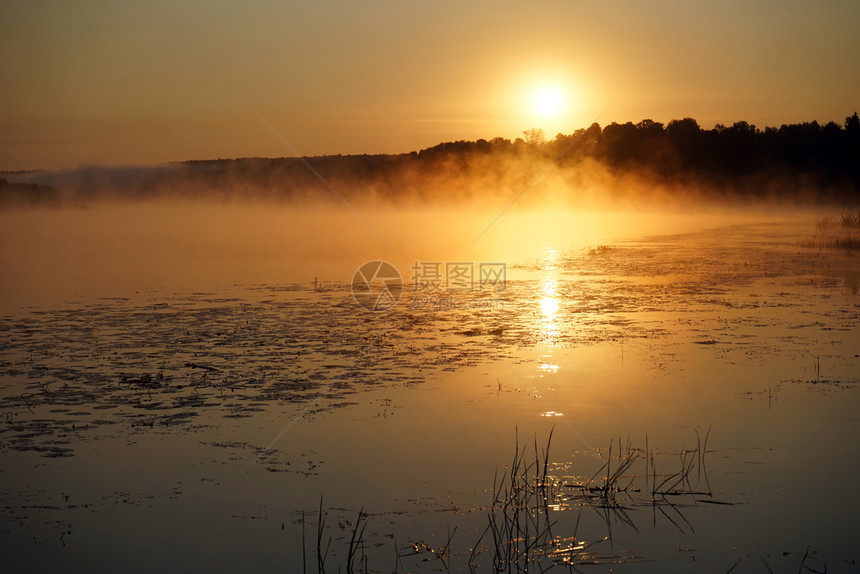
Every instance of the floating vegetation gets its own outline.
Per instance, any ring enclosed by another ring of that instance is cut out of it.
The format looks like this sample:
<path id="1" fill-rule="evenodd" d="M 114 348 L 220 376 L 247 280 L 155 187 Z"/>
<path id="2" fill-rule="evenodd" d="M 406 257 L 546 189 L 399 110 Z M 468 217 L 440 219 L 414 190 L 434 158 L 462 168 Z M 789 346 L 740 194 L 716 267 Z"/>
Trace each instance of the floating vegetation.
<path id="1" fill-rule="evenodd" d="M 593 257 L 594 256 L 608 255 L 617 251 L 618 248 L 607 245 L 599 245 L 594 248 L 590 248 L 588 251 L 588 255 Z"/>
<path id="2" fill-rule="evenodd" d="M 823 390 L 838 389 L 855 389 L 860 382 L 860 378 L 855 376 L 843 377 L 832 377 L 822 376 L 821 357 L 816 356 L 812 362 L 811 367 L 805 369 L 810 376 L 804 378 L 783 380 L 782 383 L 797 384 L 804 385 L 810 388 Z"/>
<path id="3" fill-rule="evenodd" d="M 248 561 L 255 570 L 279 562 L 296 571 L 298 545 L 291 527 L 289 547 L 279 544 L 270 526 L 283 520 L 284 508 L 297 508 L 325 482 L 349 508 L 326 508 L 305 517 L 307 571 L 476 571 L 607 570 L 624 563 L 694 557 L 721 573 L 746 560 L 761 570 L 757 546 L 747 539 L 759 524 L 797 529 L 815 523 L 841 493 L 824 492 L 811 520 L 749 519 L 765 483 L 780 471 L 779 457 L 738 462 L 726 450 L 713 457 L 707 430 L 700 428 L 691 449 L 664 451 L 618 438 L 596 449 L 551 460 L 550 445 L 517 441 L 510 464 L 484 490 L 446 491 L 460 472 L 435 441 L 438 428 L 443 439 L 463 428 L 464 449 L 484 438 L 494 441 L 462 471 L 493 464 L 498 428 L 519 416 L 544 429 L 549 420 L 617 421 L 628 413 L 631 380 L 648 394 L 635 418 L 665 411 L 659 401 L 673 390 L 680 404 L 708 370 L 731 397 L 745 390 L 744 417 L 715 408 L 715 415 L 767 447 L 790 448 L 771 436 L 797 396 L 784 386 L 781 403 L 761 425 L 757 416 L 776 404 L 777 381 L 796 383 L 804 397 L 825 404 L 807 424 L 850 438 L 850 403 L 822 396 L 857 387 L 857 350 L 850 345 L 860 319 L 860 309 L 836 278 L 856 276 L 857 258 L 797 248 L 798 226 L 774 239 L 771 229 L 751 227 L 654 238 L 591 251 L 581 246 L 556 257 L 552 295 L 542 294 L 534 277 L 549 271 L 539 263 L 518 268 L 527 279 L 511 279 L 498 308 L 450 307 L 441 312 L 400 305 L 382 316 L 358 311 L 345 284 L 239 287 L 225 293 L 155 294 L 73 303 L 0 317 L 0 450 L 6 507 L 0 510 L 15 570 L 32 563 L 29 539 L 56 551 L 52 564 L 61 568 L 70 555 L 62 547 L 91 547 L 116 528 L 117 555 L 138 561 L 136 534 L 157 521 L 176 527 L 146 530 L 164 548 L 201 524 L 200 533 L 187 535 L 191 545 L 252 547 Z M 389 490 L 412 489 L 411 481 L 398 481 L 401 466 L 413 473 L 424 466 L 430 484 L 413 498 L 398 491 L 387 510 L 357 506 L 369 490 L 373 506 L 387 504 Z M 752 558 L 720 555 L 709 531 L 737 519 L 736 543 Z M 775 553 L 761 556 L 779 572 L 822 567 L 820 559 L 792 551 L 792 569 L 774 562 L 780 530 L 762 542 Z M 712 407 L 695 395 L 688 410 L 659 424 L 684 424 Z M 788 478 L 777 510 L 790 508 L 807 484 Z M 391 435 L 410 448 L 390 462 L 380 447 Z M 480 364 L 476 380 L 438 375 Z M 822 475 L 831 480 L 857 457 L 845 456 Z M 202 568 L 220 567 L 225 554 L 213 551 L 201 560 Z M 158 569 L 157 553 L 133 567 Z M 683 541 L 669 549 L 659 546 L 672 536 Z M 846 409 L 833 417 L 827 409 L 836 402 Z M 398 391 L 433 382 L 413 395 Z M 830 532 L 846 527 L 837 515 Z M 624 367 L 616 377 L 604 365 Z M 300 428 L 280 439 L 298 421 Z"/>
<path id="4" fill-rule="evenodd" d="M 196 294 L 154 304 L 135 304 L 122 300 L 49 311 L 35 311 L 20 317 L 0 317 L 0 449 L 29 450 L 51 458 L 73 456 L 75 446 L 100 437 L 99 427 L 112 424 L 114 433 L 126 434 L 149 429 L 168 432 L 173 425 L 199 431 L 224 419 L 250 418 L 284 405 L 312 405 L 303 411 L 306 417 L 352 404 L 346 397 L 379 385 L 407 385 L 423 383 L 435 371 L 473 363 L 487 351 L 477 348 L 459 348 L 454 342 L 437 344 L 431 335 L 416 335 L 414 316 L 398 316 L 390 334 L 381 329 L 378 318 L 303 297 L 277 302 L 267 300 L 257 304 Z M 334 304 L 349 296 L 341 292 L 328 302 Z M 335 333 L 328 327 L 333 320 L 341 326 Z"/>
<path id="5" fill-rule="evenodd" d="M 612 341 L 655 340 L 673 332 L 665 322 L 636 320 L 636 314 L 694 308 L 704 312 L 734 313 L 728 320 L 692 318 L 691 341 L 725 355 L 769 354 L 773 348 L 751 346 L 737 337 L 738 327 L 786 326 L 792 330 L 803 327 L 810 311 L 818 314 L 813 324 L 848 333 L 856 328 L 859 311 L 833 303 L 825 309 L 808 295 L 810 289 L 835 287 L 827 277 L 796 278 L 800 274 L 821 273 L 821 265 L 786 242 L 746 249 L 742 258 L 722 241 L 735 235 L 735 229 L 720 229 L 623 246 L 624 257 L 592 257 L 622 250 L 604 245 L 558 257 L 557 272 L 575 278 L 558 280 L 550 331 L 542 321 L 542 300 L 532 281 L 509 281 L 508 290 L 498 295 L 507 305 L 494 308 L 415 311 L 406 304 L 382 315 L 358 312 L 345 284 L 327 284 L 325 292 L 312 291 L 310 286 L 258 286 L 244 289 L 240 298 L 207 293 L 137 299 L 105 299 L 53 309 L 37 309 L 14 316 L 0 317 L 0 449 L 29 450 L 51 456 L 72 456 L 76 441 L 97 439 L 100 427 L 111 426 L 113 433 L 167 430 L 176 425 L 194 432 L 226 420 L 250 419 L 288 405 L 312 405 L 304 413 L 308 417 L 355 402 L 347 398 L 370 388 L 419 385 L 438 374 L 517 354 L 521 349 L 546 344 L 571 347 Z M 737 287 L 775 276 L 784 277 L 768 296 L 738 296 Z M 788 356 L 804 348 L 804 340 L 786 337 L 779 346 Z M 780 307 L 780 318 L 762 318 L 759 309 Z M 857 272 L 846 273 L 845 286 L 857 292 Z M 857 213 L 843 216 L 843 226 L 853 227 Z M 542 271 L 537 264 L 521 267 L 527 272 Z M 819 228 L 829 229 L 838 224 L 826 219 Z M 665 370 L 666 362 L 655 359 L 655 369 Z M 745 232 L 755 238 L 755 227 Z M 477 292 L 462 297 L 483 297 Z"/>

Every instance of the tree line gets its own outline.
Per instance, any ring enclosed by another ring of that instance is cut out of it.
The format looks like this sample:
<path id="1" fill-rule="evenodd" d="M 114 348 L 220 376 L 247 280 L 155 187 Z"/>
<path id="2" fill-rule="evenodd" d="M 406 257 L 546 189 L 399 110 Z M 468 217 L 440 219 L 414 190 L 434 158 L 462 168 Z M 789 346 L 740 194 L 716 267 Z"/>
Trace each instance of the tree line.
<path id="1" fill-rule="evenodd" d="M 526 130 L 523 137 L 512 141 L 503 138 L 445 143 L 419 152 L 419 157 L 458 154 L 514 153 L 536 151 L 564 166 L 576 165 L 586 159 L 596 160 L 618 171 L 640 170 L 662 181 L 709 181 L 716 185 L 729 184 L 753 176 L 790 178 L 807 184 L 834 187 L 844 186 L 847 194 L 856 194 L 860 186 L 860 119 L 855 111 L 842 125 L 832 121 L 822 125 L 815 121 L 761 129 L 743 120 L 728 126 L 717 124 L 713 129 L 703 129 L 694 118 L 672 120 L 666 125 L 647 118 L 637 123 L 612 123 L 602 128 L 598 123 L 570 134 L 559 133 L 553 140 L 547 140 L 541 130 Z"/>
<path id="2" fill-rule="evenodd" d="M 684 193 L 685 188 L 705 189 L 720 197 L 755 198 L 759 196 L 788 200 L 860 202 L 860 119 L 855 112 L 841 124 L 809 122 L 760 129 L 744 121 L 704 130 L 694 118 L 677 119 L 664 124 L 649 119 L 602 127 L 598 124 L 549 139 L 538 129 L 526 130 L 521 138 L 447 142 L 405 154 L 333 155 L 298 158 L 254 158 L 194 160 L 150 168 L 84 168 L 62 174 L 30 174 L 26 184 L 0 179 L 0 204 L 43 203 L 86 201 L 108 195 L 129 199 L 182 196 L 257 198 L 285 201 L 327 196 L 326 184 L 352 200 L 360 198 L 454 200 L 461 197 L 523 189 L 549 166 L 567 194 L 576 195 L 589 175 L 598 172 Z"/>

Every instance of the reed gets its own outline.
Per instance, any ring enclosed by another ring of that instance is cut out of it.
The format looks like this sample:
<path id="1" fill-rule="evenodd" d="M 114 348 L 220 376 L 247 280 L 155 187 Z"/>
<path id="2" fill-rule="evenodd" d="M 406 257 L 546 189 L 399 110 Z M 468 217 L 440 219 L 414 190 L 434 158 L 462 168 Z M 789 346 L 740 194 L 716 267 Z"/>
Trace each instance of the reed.
<path id="1" fill-rule="evenodd" d="M 514 573 L 543 572 L 556 567 L 578 572 L 577 567 L 586 564 L 615 564 L 637 558 L 594 552 L 593 546 L 607 540 L 611 543 L 613 523 L 618 522 L 639 531 L 632 517 L 639 508 L 651 506 L 656 527 L 656 515 L 661 515 L 682 532 L 694 531 L 681 509 L 700 503 L 731 504 L 712 500 L 707 475 L 707 459 L 711 427 L 704 431 L 695 429 L 695 447 L 678 452 L 678 469 L 662 475 L 657 468 L 657 453 L 647 435 L 644 450 L 634 446 L 630 438 L 624 441 L 619 437 L 610 441 L 601 465 L 588 480 L 574 483 L 554 475 L 550 454 L 553 438 L 553 430 L 542 445 L 537 438 L 524 444 L 515 431 L 513 455 L 505 469 L 494 473 L 490 500 L 484 510 L 485 522 L 478 539 L 458 553 L 455 549 L 461 527 L 448 525 L 446 535 L 436 548 L 419 541 L 410 543 L 415 559 L 423 562 L 438 560 L 436 568 L 446 572 L 455 571 Z M 370 571 L 366 540 L 368 515 L 361 507 L 346 543 L 346 558 L 336 569 L 349 573 Z M 333 538 L 326 534 L 327 513 L 321 497 L 318 511 L 316 548 L 318 573 L 325 573 Z M 607 535 L 587 541 L 579 537 L 582 509 L 590 507 L 607 523 Z M 402 554 L 395 540 L 394 571 L 400 571 L 409 554 Z M 304 512 L 302 518 L 302 535 L 304 544 Z M 370 548 L 380 548 L 382 544 L 371 544 Z M 571 514 L 578 506 L 576 518 Z"/>
<path id="2" fill-rule="evenodd" d="M 850 212 L 842 213 L 840 217 L 841 217 L 841 224 L 843 228 L 860 228 L 860 210 L 854 213 Z"/>
<path id="3" fill-rule="evenodd" d="M 331 535 L 328 539 L 323 550 L 323 541 L 325 529 L 325 525 L 327 514 L 323 509 L 323 498 L 321 495 L 320 500 L 317 527 L 317 543 L 316 547 L 318 570 L 319 574 L 325 574 L 325 563 L 331 544 Z"/>
<path id="4" fill-rule="evenodd" d="M 800 246 L 818 248 L 820 253 L 822 248 L 841 249 L 851 252 L 860 248 L 860 238 L 855 231 L 860 228 L 860 211 L 855 213 L 849 212 L 841 214 L 838 227 L 834 218 L 828 216 L 820 217 L 816 222 L 817 233 L 811 238 L 802 242 Z"/>
<path id="5" fill-rule="evenodd" d="M 367 558 L 364 548 L 364 532 L 366 525 L 366 519 L 367 515 L 363 513 L 363 506 L 359 511 L 349 544 L 348 549 L 346 570 L 348 574 L 353 574 L 355 571 L 355 562 L 357 557 L 359 561 L 359 565 L 364 562 L 366 572 Z M 361 558 L 358 557 L 361 551 Z"/>

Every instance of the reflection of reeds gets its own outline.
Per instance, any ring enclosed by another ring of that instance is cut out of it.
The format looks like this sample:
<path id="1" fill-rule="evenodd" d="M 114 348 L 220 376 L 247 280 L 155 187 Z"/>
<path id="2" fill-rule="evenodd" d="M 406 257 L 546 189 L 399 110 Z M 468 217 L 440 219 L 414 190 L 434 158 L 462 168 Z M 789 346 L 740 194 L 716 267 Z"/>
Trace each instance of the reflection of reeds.
<path id="1" fill-rule="evenodd" d="M 612 469 L 613 453 L 613 444 L 611 440 L 606 463 L 593 475 L 586 486 L 589 491 L 599 493 L 601 505 L 605 507 L 615 507 L 620 506 L 617 502 L 617 493 L 626 492 L 632 482 L 632 478 L 624 487 L 619 486 L 619 480 L 624 477 L 629 469 L 639 457 L 638 452 L 632 448 L 629 439 L 624 449 L 619 438 L 617 451 L 618 463 L 614 470 Z M 590 485 L 597 475 L 602 475 L 604 469 L 606 470 L 602 486 L 591 487 Z"/>
<path id="2" fill-rule="evenodd" d="M 715 504 L 733 504 L 712 500 L 706 465 L 710 428 L 703 434 L 697 428 L 695 448 L 682 450 L 678 455 L 680 466 L 675 472 L 660 474 L 657 470 L 657 454 L 646 437 L 644 450 L 620 439 L 610 441 L 605 461 L 589 479 L 577 483 L 552 475 L 550 453 L 553 435 L 552 430 L 542 448 L 535 437 L 533 445 L 522 445 L 516 435 L 513 456 L 507 469 L 493 478 L 492 499 L 486 509 L 486 524 L 478 539 L 459 555 L 454 550 L 454 539 L 459 527 L 449 528 L 443 544 L 433 548 L 422 542 L 414 542 L 409 545 L 414 555 L 432 555 L 422 560 L 438 560 L 443 571 L 462 570 L 465 565 L 457 560 L 465 560 L 471 572 L 486 569 L 496 572 L 542 572 L 557 566 L 576 572 L 579 565 L 618 563 L 640 559 L 635 556 L 604 555 L 590 550 L 594 544 L 612 539 L 613 522 L 620 522 L 634 530 L 638 529 L 632 517 L 638 507 L 652 507 L 655 525 L 659 513 L 682 532 L 694 531 L 682 510 L 703 501 Z M 348 540 L 345 564 L 338 567 L 348 572 L 369 571 L 369 558 L 366 551 L 365 534 L 368 517 L 362 507 L 354 524 L 346 520 L 353 532 Z M 582 513 L 562 523 L 563 513 L 577 508 L 592 507 L 606 523 L 608 534 L 587 542 L 578 535 Z M 316 549 L 318 572 L 324 574 L 332 538 L 326 535 L 328 513 L 324 510 L 321 499 L 318 513 Z M 395 571 L 408 556 L 400 552 L 395 541 Z M 302 514 L 303 564 L 304 560 L 304 512 Z M 638 461 L 644 461 L 644 468 L 636 469 Z"/>
<path id="3" fill-rule="evenodd" d="M 827 564 L 823 563 L 823 571 L 806 564 L 807 561 L 810 557 L 810 550 L 808 546 L 800 559 L 800 563 L 797 570 L 798 574 L 802 574 L 804 571 L 813 574 L 827 574 Z M 739 565 L 746 560 L 749 560 L 749 555 L 745 557 L 738 558 L 730 568 L 726 572 L 726 574 L 731 574 L 737 567 Z M 759 556 L 759 558 L 769 573 L 773 574 L 773 570 L 770 565 L 763 556 Z M 783 558 L 793 553 L 788 552 L 783 552 Z"/>
<path id="4" fill-rule="evenodd" d="M 549 476 L 549 453 L 552 437 L 551 431 L 545 449 L 539 449 L 536 439 L 534 445 L 534 461 L 526 461 L 527 449 L 521 449 L 517 438 L 513 459 L 509 469 L 500 480 L 494 476 L 493 500 L 488 512 L 488 525 L 470 554 L 469 565 L 471 572 L 477 571 L 478 547 L 489 532 L 491 544 L 489 550 L 493 572 L 516 572 L 543 571 L 558 565 L 565 565 L 572 569 L 578 559 L 590 545 L 577 539 L 578 519 L 572 536 L 555 536 L 552 529 L 557 523 L 550 518 L 551 507 L 557 507 L 558 483 Z"/>
<path id="5" fill-rule="evenodd" d="M 703 440 L 697 429 L 697 448 L 692 450 L 683 450 L 679 455 L 681 467 L 678 471 L 664 476 L 662 481 L 658 484 L 656 482 L 657 478 L 655 466 L 652 461 L 652 487 L 651 496 L 652 502 L 658 502 L 658 497 L 666 500 L 666 496 L 687 496 L 700 495 L 711 496 L 710 486 L 708 482 L 705 461 L 705 456 L 707 452 L 707 443 L 710 432 L 710 426 Z M 707 490 L 697 490 L 702 480 L 706 483 Z M 692 482 L 691 478 L 695 470 L 696 483 Z"/>
<path id="6" fill-rule="evenodd" d="M 536 441 L 534 463 L 525 463 L 526 449 L 521 450 L 517 437 L 512 463 L 506 477 L 497 482 L 494 477 L 493 502 L 488 512 L 489 528 L 492 537 L 494 570 L 498 572 L 508 572 L 516 570 L 528 571 L 529 565 L 540 559 L 540 551 L 552 538 L 547 496 L 546 466 L 541 474 L 541 462 Z M 545 454 L 548 453 L 551 437 L 550 433 Z"/>

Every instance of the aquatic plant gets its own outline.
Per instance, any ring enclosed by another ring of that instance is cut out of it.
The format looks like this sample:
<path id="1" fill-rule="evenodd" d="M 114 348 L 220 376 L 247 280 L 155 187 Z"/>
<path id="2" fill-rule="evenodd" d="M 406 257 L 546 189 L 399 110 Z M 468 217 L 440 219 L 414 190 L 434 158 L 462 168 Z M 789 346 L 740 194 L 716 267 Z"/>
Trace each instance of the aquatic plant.
<path id="1" fill-rule="evenodd" d="M 802 247 L 842 249 L 850 252 L 860 248 L 860 235 L 856 235 L 852 230 L 860 229 L 860 211 L 856 212 L 845 212 L 840 215 L 839 227 L 842 231 L 837 230 L 837 223 L 833 217 L 827 216 L 821 216 L 816 221 L 817 233 L 811 238 L 801 243 Z"/>
<path id="2" fill-rule="evenodd" d="M 684 515 L 682 508 L 702 502 L 729 505 L 734 503 L 713 500 L 706 465 L 710 428 L 702 434 L 696 429 L 696 446 L 678 453 L 680 467 L 675 471 L 661 474 L 656 470 L 657 450 L 651 448 L 647 436 L 644 449 L 635 447 L 630 439 L 624 442 L 619 438 L 600 451 L 603 463 L 589 479 L 580 481 L 574 477 L 557 475 L 552 471 L 559 468 L 550 458 L 553 431 L 549 433 L 545 445 L 539 445 L 536 437 L 531 445 L 523 445 L 515 433 L 513 457 L 504 472 L 494 474 L 491 499 L 486 506 L 474 508 L 469 512 L 485 512 L 485 523 L 477 540 L 457 552 L 454 548 L 454 536 L 459 527 L 449 528 L 443 544 L 433 546 L 417 540 L 399 549 L 395 541 L 394 572 L 407 560 L 435 561 L 446 572 L 467 569 L 472 572 L 490 569 L 494 572 L 542 572 L 558 566 L 577 573 L 577 567 L 588 564 L 607 564 L 645 560 L 641 555 L 596 552 L 594 546 L 612 539 L 613 522 L 619 521 L 634 530 L 639 530 L 628 511 L 649 506 L 653 509 L 655 525 L 658 512 L 683 533 L 694 529 Z M 355 521 L 346 520 L 339 526 L 352 530 L 346 545 L 345 562 L 337 567 L 348 572 L 370 571 L 365 532 L 370 516 L 361 508 Z M 325 573 L 333 538 L 326 535 L 328 514 L 321 502 L 318 510 L 316 548 L 318 573 Z M 585 508 L 596 509 L 606 523 L 607 533 L 586 538 L 579 535 L 582 513 Z M 303 565 L 306 566 L 304 543 L 305 515 L 302 511 Z M 564 512 L 578 512 L 575 518 Z"/>
<path id="3" fill-rule="evenodd" d="M 854 213 L 850 212 L 842 213 L 841 216 L 841 224 L 843 228 L 860 228 L 860 210 Z"/>

